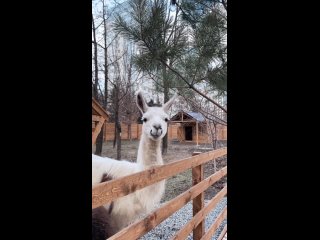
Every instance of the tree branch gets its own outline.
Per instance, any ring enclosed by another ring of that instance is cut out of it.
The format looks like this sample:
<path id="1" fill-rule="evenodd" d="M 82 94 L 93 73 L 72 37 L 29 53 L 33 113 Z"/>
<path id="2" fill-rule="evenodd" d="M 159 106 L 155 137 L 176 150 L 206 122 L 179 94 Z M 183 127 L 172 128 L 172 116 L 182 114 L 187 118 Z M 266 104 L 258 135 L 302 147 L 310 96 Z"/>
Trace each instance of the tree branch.
<path id="1" fill-rule="evenodd" d="M 179 96 L 182 96 L 185 100 L 186 102 L 191 103 L 192 106 L 196 107 L 199 111 L 200 112 L 208 119 L 219 123 L 219 124 L 227 126 L 227 122 L 224 120 L 220 118 L 215 115 L 204 110 L 203 109 L 203 108 L 198 106 L 194 101 L 189 98 L 187 98 L 182 95 Z M 208 117 L 208 115 L 212 116 L 213 118 Z M 218 118 L 218 122 L 217 120 Z M 214 118 L 216 119 L 213 119 Z"/>
<path id="2" fill-rule="evenodd" d="M 105 47 L 104 47 L 97 42 L 98 43 L 96 43 L 93 41 L 91 42 L 94 44 L 96 44 L 100 47 L 103 49 L 105 49 Z"/>
<path id="3" fill-rule="evenodd" d="M 206 95 L 202 93 L 187 81 L 181 74 L 171 67 L 164 61 L 160 59 L 159 60 L 159 61 L 174 73 L 184 81 L 189 87 L 190 88 L 196 92 L 200 95 L 205 98 L 212 103 L 217 106 L 225 112 L 227 113 L 227 110 L 222 106 L 212 99 Z"/>
<path id="4" fill-rule="evenodd" d="M 123 51 L 123 54 L 112 62 L 108 64 L 107 63 L 107 67 L 115 63 L 121 59 L 127 52 L 127 49 L 124 53 Z M 111 60 L 110 56 L 109 59 Z"/>

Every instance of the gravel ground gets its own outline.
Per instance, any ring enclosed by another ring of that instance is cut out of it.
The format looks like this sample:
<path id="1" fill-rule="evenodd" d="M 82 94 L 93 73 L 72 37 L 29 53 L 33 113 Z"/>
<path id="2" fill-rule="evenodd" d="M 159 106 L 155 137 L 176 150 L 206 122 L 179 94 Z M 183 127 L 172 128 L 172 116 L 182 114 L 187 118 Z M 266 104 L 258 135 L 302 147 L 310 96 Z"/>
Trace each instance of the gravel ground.
<path id="1" fill-rule="evenodd" d="M 191 220 L 192 216 L 192 202 L 191 201 L 175 213 L 164 221 L 151 231 L 144 235 L 144 236 L 138 239 L 143 240 L 157 240 L 161 239 L 166 240 L 171 238 L 178 231 L 189 221 Z M 227 203 L 227 199 L 225 196 L 210 213 L 206 216 L 205 225 L 205 230 L 207 231 L 214 221 L 218 215 L 222 210 Z M 227 222 L 225 219 L 218 228 L 216 232 L 212 238 L 212 240 L 216 240 Z M 192 234 L 191 232 L 187 239 L 188 240 L 192 240 Z M 206 205 L 209 201 L 205 201 Z"/>

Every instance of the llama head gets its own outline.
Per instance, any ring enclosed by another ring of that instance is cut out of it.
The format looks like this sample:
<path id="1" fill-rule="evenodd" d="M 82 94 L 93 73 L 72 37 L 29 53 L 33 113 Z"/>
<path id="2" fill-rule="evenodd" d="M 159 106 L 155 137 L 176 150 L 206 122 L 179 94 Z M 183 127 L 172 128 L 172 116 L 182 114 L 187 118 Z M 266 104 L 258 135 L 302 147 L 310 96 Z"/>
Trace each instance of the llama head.
<path id="1" fill-rule="evenodd" d="M 169 118 L 168 112 L 174 101 L 177 96 L 178 95 L 175 95 L 166 103 L 161 107 L 156 106 L 150 107 L 147 104 L 140 90 L 137 95 L 137 105 L 139 109 L 142 113 L 143 114 L 142 118 L 143 124 L 142 129 L 142 133 L 146 135 L 149 139 L 156 141 L 158 141 L 162 139 L 165 135 L 167 133 L 167 129 Z"/>

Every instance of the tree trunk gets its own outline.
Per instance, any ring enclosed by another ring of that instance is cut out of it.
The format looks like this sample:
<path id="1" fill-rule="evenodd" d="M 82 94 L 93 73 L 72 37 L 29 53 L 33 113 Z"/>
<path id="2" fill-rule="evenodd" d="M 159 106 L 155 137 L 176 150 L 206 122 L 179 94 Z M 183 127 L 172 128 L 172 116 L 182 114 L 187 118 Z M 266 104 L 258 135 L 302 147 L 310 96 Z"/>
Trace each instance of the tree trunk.
<path id="1" fill-rule="evenodd" d="M 132 141 L 132 133 L 131 130 L 132 132 L 131 127 L 131 121 L 128 125 L 128 140 Z"/>
<path id="2" fill-rule="evenodd" d="M 215 141 L 214 146 L 215 144 L 215 149 L 217 149 L 217 125 L 215 122 Z"/>
<path id="3" fill-rule="evenodd" d="M 119 93 L 120 89 L 119 87 L 115 85 L 114 90 L 114 99 L 115 119 L 115 140 L 117 148 L 117 155 L 116 159 L 120 160 L 121 158 L 121 125 L 119 119 Z"/>
<path id="4" fill-rule="evenodd" d="M 103 141 L 104 127 L 102 127 L 100 132 L 98 136 L 97 135 L 96 146 L 95 154 L 101 156 L 102 153 Z"/>
<path id="5" fill-rule="evenodd" d="M 214 133 L 213 144 L 213 148 L 216 149 L 217 149 L 217 125 L 214 121 L 213 126 L 214 124 Z"/>
<path id="6" fill-rule="evenodd" d="M 117 127 L 117 157 L 116 159 L 120 160 L 121 158 L 121 125 L 119 121 L 118 121 L 116 125 Z"/>
<path id="7" fill-rule="evenodd" d="M 94 20 L 93 15 L 92 13 L 92 20 L 93 36 L 94 54 L 94 69 L 95 73 L 94 75 L 93 92 L 93 96 L 98 102 L 98 62 L 97 49 L 96 32 Z"/>
<path id="8" fill-rule="evenodd" d="M 169 99 L 169 83 L 166 74 L 166 68 L 167 67 L 163 66 L 163 78 L 164 94 L 164 103 L 166 103 Z M 168 129 L 167 127 L 167 132 L 163 139 L 162 146 L 162 153 L 164 156 L 167 152 L 168 146 Z"/>
<path id="9" fill-rule="evenodd" d="M 103 2 L 103 11 L 104 31 L 104 72 L 105 76 L 104 81 L 104 92 L 103 103 L 102 105 L 105 110 L 107 110 L 108 88 L 108 78 L 107 57 L 107 31 L 105 6 L 104 1 Z M 94 51 L 95 71 L 95 84 L 94 91 L 96 95 L 95 98 L 96 100 L 98 97 L 97 89 L 98 83 L 98 69 L 97 50 L 97 46 L 95 30 L 94 26 L 94 22 L 92 19 L 93 23 L 93 27 L 94 35 L 93 33 L 94 41 Z M 101 128 L 101 130 L 97 138 L 96 145 L 96 149 L 95 154 L 101 156 L 103 147 L 103 142 L 104 128 Z"/>
<path id="10" fill-rule="evenodd" d="M 104 82 L 105 80 L 104 91 L 104 104 L 105 110 L 107 109 L 108 91 L 108 63 L 107 59 L 108 55 L 107 48 L 107 27 L 106 16 L 105 1 L 103 1 L 103 13 L 104 31 L 104 71 L 105 77 Z"/>
<path id="11" fill-rule="evenodd" d="M 93 98 L 99 102 L 98 91 L 98 62 L 97 49 L 96 32 L 94 20 L 93 15 L 92 13 L 92 23 L 93 33 L 94 57 L 94 64 L 95 70 L 93 88 Z M 97 138 L 96 143 L 96 149 L 95 154 L 101 156 L 103 143 L 103 126 Z"/>
<path id="12" fill-rule="evenodd" d="M 117 147 L 116 146 L 116 142 L 117 132 L 116 124 L 115 122 L 114 133 L 113 144 L 113 148 Z"/>
<path id="13" fill-rule="evenodd" d="M 213 149 L 215 149 L 214 142 L 214 132 L 212 128 L 212 125 L 210 121 L 208 121 L 207 124 L 208 124 L 207 127 L 209 127 L 208 133 L 209 135 L 209 131 L 210 129 L 211 137 L 211 144 Z"/>

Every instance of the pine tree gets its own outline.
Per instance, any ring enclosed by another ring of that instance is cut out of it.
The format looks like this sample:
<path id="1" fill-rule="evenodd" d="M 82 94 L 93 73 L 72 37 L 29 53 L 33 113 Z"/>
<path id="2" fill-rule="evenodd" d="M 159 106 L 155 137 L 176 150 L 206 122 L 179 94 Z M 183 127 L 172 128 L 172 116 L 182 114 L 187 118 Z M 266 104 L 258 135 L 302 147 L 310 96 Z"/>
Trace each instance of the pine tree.
<path id="1" fill-rule="evenodd" d="M 123 35 L 134 42 L 139 46 L 140 53 L 134 56 L 134 63 L 137 68 L 153 76 L 159 90 L 163 92 L 165 102 L 169 99 L 169 90 L 174 88 L 184 95 L 196 94 L 200 95 L 226 112 L 225 108 L 217 103 L 210 95 L 202 91 L 204 88 L 212 92 L 216 90 L 220 94 L 226 94 L 227 86 L 227 46 L 226 42 L 227 22 L 227 1 L 201 0 L 180 0 L 175 1 L 157 0 L 133 0 L 129 2 L 130 6 L 130 19 L 126 19 L 118 14 L 115 20 L 114 27 L 115 31 Z M 167 139 L 164 137 L 164 142 L 163 151 L 166 152 Z"/>

